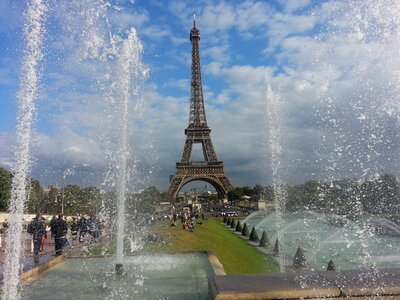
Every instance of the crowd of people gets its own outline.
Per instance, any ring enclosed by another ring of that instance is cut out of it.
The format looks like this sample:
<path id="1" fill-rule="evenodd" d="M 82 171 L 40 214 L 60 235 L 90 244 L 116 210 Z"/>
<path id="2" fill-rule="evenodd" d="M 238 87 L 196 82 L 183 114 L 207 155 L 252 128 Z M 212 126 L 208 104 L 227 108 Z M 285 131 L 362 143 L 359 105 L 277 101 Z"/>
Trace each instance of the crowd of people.
<path id="1" fill-rule="evenodd" d="M 48 222 L 41 214 L 37 214 L 35 218 L 30 222 L 27 228 L 27 232 L 32 235 L 33 247 L 33 256 L 35 264 L 39 264 L 39 253 L 44 250 L 44 245 L 50 233 L 50 239 L 54 239 L 54 255 L 58 256 L 62 254 L 63 250 L 66 246 L 73 247 L 75 243 L 79 244 L 84 242 L 95 243 L 101 239 L 104 223 L 97 216 L 77 215 L 68 219 L 62 214 L 53 217 Z M 184 209 L 181 213 L 173 210 L 172 214 L 168 216 L 171 222 L 171 226 L 177 226 L 178 219 L 180 219 L 182 228 L 187 231 L 194 232 L 196 225 L 202 225 L 206 218 L 202 210 L 192 211 Z M 164 242 L 160 237 L 148 235 L 146 240 L 151 241 Z M 114 232 L 115 223 L 111 219 L 107 227 L 109 231 Z M 158 216 L 151 215 L 147 220 L 150 225 Z M 160 218 L 160 220 L 165 220 L 165 218 Z"/>
<path id="2" fill-rule="evenodd" d="M 101 236 L 102 224 L 98 217 L 92 216 L 79 215 L 73 218 L 69 225 L 63 214 L 57 216 L 53 216 L 47 225 L 46 219 L 41 214 L 37 214 L 33 220 L 29 224 L 27 228 L 27 232 L 32 235 L 34 259 L 34 263 L 39 264 L 39 252 L 43 250 L 44 244 L 48 237 L 48 232 L 50 232 L 52 240 L 54 239 L 55 250 L 54 252 L 56 256 L 61 255 L 64 247 L 69 246 L 77 240 L 81 243 L 85 241 L 85 239 L 89 234 L 89 242 L 97 242 Z M 71 243 L 67 238 L 69 231 L 71 235 Z"/>
<path id="3" fill-rule="evenodd" d="M 184 210 L 183 212 L 179 213 L 174 212 L 172 216 L 172 218 L 170 218 L 171 222 L 171 226 L 176 226 L 176 222 L 178 218 L 181 220 L 182 228 L 183 229 L 187 231 L 194 232 L 195 228 L 195 225 L 198 224 L 202 225 L 203 223 L 206 219 L 203 213 L 198 211 L 194 211 L 190 212 L 189 210 Z"/>

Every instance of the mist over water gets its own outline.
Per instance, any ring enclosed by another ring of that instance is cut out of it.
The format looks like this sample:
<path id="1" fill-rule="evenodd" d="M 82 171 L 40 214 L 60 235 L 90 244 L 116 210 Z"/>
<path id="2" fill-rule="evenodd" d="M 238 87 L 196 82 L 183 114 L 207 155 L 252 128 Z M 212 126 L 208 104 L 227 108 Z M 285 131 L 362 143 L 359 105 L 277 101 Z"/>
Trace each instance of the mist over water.
<path id="1" fill-rule="evenodd" d="M 398 162 L 400 153 L 393 156 L 392 150 L 399 146 L 399 126 L 393 109 L 388 107 L 399 106 L 399 55 L 392 52 L 393 46 L 399 43 L 399 19 L 400 7 L 397 1 L 352 1 L 334 10 L 329 25 L 329 32 L 334 35 L 344 35 L 349 43 L 350 54 L 356 63 L 349 65 L 347 73 L 343 72 L 342 76 L 355 76 L 352 88 L 354 92 L 344 94 L 347 88 L 340 87 L 337 83 L 341 81 L 338 77 L 337 70 L 332 69 L 328 74 L 327 79 L 317 91 L 320 102 L 319 109 L 314 112 L 319 121 L 320 126 L 326 130 L 320 136 L 320 145 L 317 151 L 318 161 L 324 168 L 323 175 L 329 189 L 333 188 L 336 180 L 344 178 L 351 172 L 362 181 L 366 179 L 378 178 L 389 164 Z M 361 256 L 369 265 L 371 255 L 369 242 L 374 235 L 373 228 L 361 218 L 365 215 L 362 201 L 365 196 L 362 191 L 354 191 L 346 201 L 352 203 L 352 210 L 347 213 L 360 219 L 355 225 L 357 237 L 360 241 L 362 252 Z M 351 30 L 343 33 L 339 20 L 350 23 Z M 329 201 L 326 191 L 321 190 L 320 201 Z M 321 39 L 320 49 L 326 48 L 327 44 Z"/>
<path id="2" fill-rule="evenodd" d="M 343 194 L 342 199 L 346 203 L 347 211 L 340 211 L 344 215 L 353 218 L 351 238 L 347 233 L 343 238 L 349 247 L 357 240 L 359 258 L 364 266 L 373 267 L 376 248 L 376 234 L 365 210 L 365 201 L 370 193 L 381 194 L 383 186 L 378 184 L 383 174 L 399 164 L 400 152 L 392 149 L 400 149 L 399 126 L 400 88 L 400 57 L 398 50 L 400 43 L 400 2 L 390 0 L 368 1 L 340 1 L 323 5 L 311 14 L 321 20 L 313 29 L 313 42 L 309 53 L 290 53 L 294 56 L 289 58 L 298 68 L 279 75 L 292 77 L 290 83 L 298 81 L 296 92 L 285 96 L 278 106 L 271 100 L 285 93 L 285 81 L 277 81 L 277 76 L 270 79 L 267 89 L 267 125 L 271 147 L 271 166 L 276 207 L 276 221 L 280 223 L 281 205 L 288 196 L 276 182 L 290 183 L 290 169 L 298 169 L 298 165 L 309 165 L 312 173 L 304 173 L 305 178 L 314 178 L 320 182 L 314 184 L 318 191 L 318 202 L 332 207 L 332 213 L 336 212 L 338 203 L 332 201 L 332 191 Z M 304 127 L 304 140 L 309 140 L 310 160 L 305 160 L 283 151 L 288 144 L 296 145 L 299 136 L 294 136 L 291 126 Z M 298 101 L 309 102 L 308 110 L 300 111 L 308 116 L 306 124 L 292 124 L 291 116 L 296 113 L 292 107 L 296 107 Z M 323 243 L 323 237 L 312 235 L 314 223 L 309 217 L 300 222 L 306 229 L 303 233 L 308 240 L 314 240 L 315 244 Z M 362 185 L 368 181 L 375 182 L 374 190 L 363 189 Z M 347 178 L 356 180 L 354 186 L 344 184 Z M 304 56 L 308 61 L 294 61 Z M 311 207 L 305 206 L 304 210 L 311 210 Z M 287 174 L 282 177 L 275 174 Z"/>

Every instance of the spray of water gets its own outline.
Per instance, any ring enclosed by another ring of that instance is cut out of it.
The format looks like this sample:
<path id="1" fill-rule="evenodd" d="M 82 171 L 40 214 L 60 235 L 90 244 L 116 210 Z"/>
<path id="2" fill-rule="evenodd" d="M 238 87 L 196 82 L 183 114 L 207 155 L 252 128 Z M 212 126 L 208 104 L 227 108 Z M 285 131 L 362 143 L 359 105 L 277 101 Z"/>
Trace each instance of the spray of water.
<path id="1" fill-rule="evenodd" d="M 116 181 L 117 197 L 117 241 L 116 259 L 117 263 L 122 263 L 123 257 L 124 232 L 125 224 L 125 203 L 127 192 L 127 185 L 129 178 L 129 172 L 127 164 L 129 153 L 129 148 L 128 144 L 129 132 L 128 126 L 130 121 L 129 106 L 132 96 L 137 99 L 139 95 L 140 87 L 138 81 L 145 75 L 143 66 L 141 62 L 141 56 L 143 48 L 139 40 L 135 29 L 131 29 L 127 39 L 122 44 L 118 59 L 116 82 L 115 86 L 116 98 L 121 110 L 119 116 L 120 122 L 119 126 L 120 130 L 118 151 L 116 154 L 117 163 L 116 167 L 117 171 Z M 132 89 L 132 82 L 136 83 Z"/>
<path id="2" fill-rule="evenodd" d="M 335 178 L 345 178 L 349 170 L 358 173 L 360 187 L 368 177 L 378 177 L 383 165 L 387 165 L 389 161 L 395 162 L 398 158 L 394 157 L 388 150 L 393 148 L 396 143 L 394 128 L 396 121 L 396 111 L 393 107 L 398 107 L 398 68 L 394 67 L 398 65 L 399 58 L 398 54 L 393 52 L 398 50 L 399 18 L 399 2 L 389 0 L 375 1 L 373 0 L 344 2 L 333 9 L 327 23 L 329 33 L 333 36 L 340 36 L 347 41 L 346 46 L 350 51 L 352 58 L 357 64 L 350 64 L 343 76 L 348 76 L 346 72 L 352 73 L 355 78 L 352 89 L 352 94 L 343 91 L 337 83 L 337 70 L 329 69 L 327 82 L 321 82 L 317 97 L 322 107 L 317 111 L 317 115 L 320 119 L 320 127 L 325 130 L 321 140 L 319 154 L 319 162 L 325 166 L 325 177 L 328 181 L 326 188 L 321 190 L 320 201 L 329 201 L 329 191 L 338 190 L 346 194 L 345 203 L 350 203 L 348 211 L 340 213 L 349 215 L 357 219 L 355 223 L 357 236 L 361 243 L 361 259 L 367 268 L 374 264 L 371 260 L 371 252 L 369 242 L 374 235 L 373 227 L 367 222 L 363 204 L 368 195 L 358 186 L 340 186 L 335 182 Z M 320 49 L 326 48 L 325 41 L 321 38 Z M 352 241 L 348 240 L 348 246 L 352 246 Z M 388 122 L 391 118 L 395 122 Z"/>
<path id="3" fill-rule="evenodd" d="M 273 179 L 274 201 L 277 224 L 277 237 L 281 246 L 284 245 L 283 223 L 282 216 L 285 210 L 286 204 L 287 192 L 283 180 L 284 169 L 282 155 L 282 141 L 281 128 L 282 124 L 281 115 L 281 99 L 272 89 L 271 85 L 268 82 L 266 94 L 267 102 L 267 111 L 266 126 L 269 133 L 271 157 L 272 175 Z M 281 272 L 285 272 L 285 264 L 286 266 L 284 251 L 282 248 L 278 255 L 278 260 Z"/>
<path id="4" fill-rule="evenodd" d="M 27 185 L 31 164 L 31 156 L 30 152 L 32 136 L 32 126 L 34 121 L 35 107 L 35 101 L 37 97 L 37 92 L 40 81 L 40 74 L 38 66 L 43 57 L 42 50 L 42 45 L 45 28 L 44 27 L 44 20 L 47 7 L 43 1 L 39 0 L 31 0 L 28 4 L 25 16 L 24 30 L 25 46 L 20 79 L 20 88 L 17 96 L 18 100 L 18 124 L 16 130 L 16 142 L 17 144 L 14 156 L 15 160 L 14 175 L 12 185 L 10 204 L 9 208 L 10 214 L 9 223 L 10 225 L 6 237 L 6 258 L 4 268 L 4 299 L 19 299 L 18 285 L 19 281 L 18 277 L 20 269 L 20 259 L 22 255 L 22 230 L 24 206 L 27 200 L 29 188 Z"/>
<path id="5" fill-rule="evenodd" d="M 103 0 L 72 0 L 64 4 L 64 11 L 73 11 L 62 20 L 67 34 L 77 40 L 77 58 L 83 64 L 82 68 L 88 72 L 93 72 L 92 78 L 96 78 L 93 85 L 100 94 L 98 99 L 91 99 L 89 105 L 91 110 L 96 110 L 102 115 L 98 139 L 105 150 L 105 156 L 108 166 L 102 185 L 105 189 L 116 193 L 106 193 L 103 202 L 109 196 L 116 205 L 112 207 L 104 207 L 100 214 L 110 220 L 111 232 L 116 236 L 117 249 L 116 253 L 117 263 L 122 263 L 123 258 L 127 211 L 125 203 L 127 198 L 130 198 L 133 187 L 132 180 L 136 185 L 142 178 L 138 176 L 140 163 L 135 155 L 139 150 L 135 143 L 135 150 L 130 143 L 136 118 L 139 118 L 143 105 L 143 100 L 140 96 L 141 88 L 141 82 L 147 75 L 147 70 L 140 61 L 143 48 L 137 36 L 135 29 L 122 33 L 117 33 L 107 18 L 107 11 L 119 8 Z M 130 202 L 131 205 L 134 201 L 133 196 Z M 86 70 L 85 65 L 89 66 Z"/>

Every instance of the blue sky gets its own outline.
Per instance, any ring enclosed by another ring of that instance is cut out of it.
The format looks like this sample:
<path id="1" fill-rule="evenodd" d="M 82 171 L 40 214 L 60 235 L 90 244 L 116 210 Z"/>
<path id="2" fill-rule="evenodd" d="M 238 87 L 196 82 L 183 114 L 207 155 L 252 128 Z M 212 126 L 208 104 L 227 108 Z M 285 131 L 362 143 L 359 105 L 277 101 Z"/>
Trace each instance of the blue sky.
<path id="1" fill-rule="evenodd" d="M 191 47 L 189 37 L 194 11 L 201 36 L 200 50 L 207 119 L 216 152 L 233 184 L 238 186 L 270 183 L 273 177 L 291 183 L 300 183 L 313 179 L 328 179 L 348 177 L 369 177 L 388 172 L 399 175 L 399 34 L 400 4 L 396 0 L 322 1 L 303 0 L 239 1 L 205 0 L 195 1 L 158 1 L 152 0 L 122 1 L 78 0 L 62 1 L 48 0 L 43 48 L 44 56 L 41 66 L 42 75 L 37 103 L 37 118 L 34 128 L 32 175 L 46 184 L 59 183 L 67 169 L 74 169 L 73 175 L 68 175 L 65 181 L 88 185 L 98 185 L 103 182 L 110 163 L 107 155 L 115 149 L 117 110 L 107 97 L 108 86 L 116 69 L 116 62 L 104 54 L 111 49 L 110 36 L 118 47 L 125 38 L 130 28 L 135 28 L 143 47 L 142 61 L 150 73 L 141 85 L 140 95 L 131 99 L 130 165 L 135 170 L 132 181 L 140 181 L 143 186 L 153 184 L 163 190 L 168 186 L 168 175 L 173 173 L 182 153 L 189 110 Z M 0 165 L 12 168 L 15 139 L 16 103 L 24 44 L 22 31 L 25 1 L 0 0 Z"/>

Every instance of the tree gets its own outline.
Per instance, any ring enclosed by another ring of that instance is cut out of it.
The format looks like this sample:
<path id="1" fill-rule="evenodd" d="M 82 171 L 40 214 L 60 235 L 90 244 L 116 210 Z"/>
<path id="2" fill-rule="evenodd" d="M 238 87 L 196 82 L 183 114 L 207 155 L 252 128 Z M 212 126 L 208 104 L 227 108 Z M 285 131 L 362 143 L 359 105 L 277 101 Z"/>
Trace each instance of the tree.
<path id="1" fill-rule="evenodd" d="M 58 214 L 59 212 L 58 206 L 59 208 L 60 190 L 54 186 L 50 186 L 48 190 L 44 192 L 44 200 L 42 205 L 42 211 L 43 213 L 54 214 Z"/>
<path id="2" fill-rule="evenodd" d="M 64 208 L 64 214 L 72 214 L 78 212 L 80 212 L 79 209 L 85 206 L 86 202 L 85 204 L 86 198 L 82 197 L 81 190 L 80 186 L 74 184 L 70 184 L 62 188 L 59 197 L 58 205 L 59 213 L 62 212 L 62 208 Z"/>
<path id="3" fill-rule="evenodd" d="M 144 200 L 149 201 L 154 204 L 158 204 L 158 203 L 162 202 L 163 199 L 159 190 L 154 186 L 150 186 L 141 193 L 141 194 L 144 198 Z"/>
<path id="4" fill-rule="evenodd" d="M 5 211 L 7 210 L 10 198 L 12 181 L 12 173 L 1 167 L 0 168 L 0 211 Z"/>
<path id="5" fill-rule="evenodd" d="M 95 215 L 99 214 L 102 208 L 102 198 L 100 189 L 96 187 L 86 187 L 79 190 L 77 197 L 75 205 L 71 208 L 73 213 L 82 213 L 90 215 Z"/>
<path id="6" fill-rule="evenodd" d="M 27 211 L 31 213 L 43 212 L 43 210 L 45 206 L 45 201 L 44 192 L 42 187 L 39 181 L 34 179 L 31 179 L 28 187 L 29 191 L 29 198 L 27 204 Z"/>
<path id="7" fill-rule="evenodd" d="M 242 188 L 243 190 L 243 195 L 249 196 L 253 196 L 254 195 L 254 191 L 253 188 L 249 187 L 250 186 L 246 186 Z"/>
<path id="8" fill-rule="evenodd" d="M 384 209 L 385 213 L 392 212 L 393 212 L 393 207 L 395 207 L 397 211 L 399 209 L 400 201 L 400 185 L 395 176 L 393 175 L 388 174 L 384 174 L 384 175 L 380 177 L 382 193 L 384 200 L 383 199 Z"/>
<path id="9" fill-rule="evenodd" d="M 233 191 L 229 191 L 228 194 L 228 199 L 231 201 L 239 199 L 244 195 L 243 188 L 236 187 Z"/>

